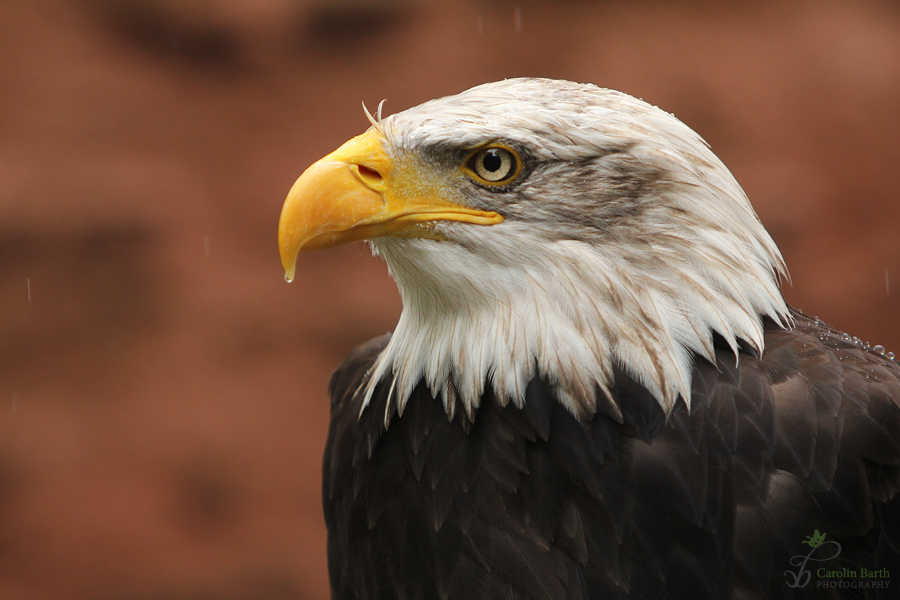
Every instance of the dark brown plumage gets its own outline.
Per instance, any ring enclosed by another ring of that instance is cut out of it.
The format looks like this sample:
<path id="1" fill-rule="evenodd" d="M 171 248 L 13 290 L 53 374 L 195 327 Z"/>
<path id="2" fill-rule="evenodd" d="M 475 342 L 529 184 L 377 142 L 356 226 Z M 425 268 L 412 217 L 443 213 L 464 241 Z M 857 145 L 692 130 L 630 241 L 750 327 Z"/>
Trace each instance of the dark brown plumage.
<path id="1" fill-rule="evenodd" d="M 350 355 L 331 380 L 332 420 L 325 457 L 323 494 L 329 535 L 329 563 L 334 598 L 482 598 L 538 600 L 640 598 L 895 598 L 896 589 L 857 590 L 790 588 L 785 570 L 796 570 L 789 560 L 809 550 L 800 543 L 817 528 L 842 545 L 840 557 L 814 567 L 884 569 L 900 575 L 900 409 L 892 398 L 900 397 L 900 366 L 820 322 L 794 312 L 795 328 L 790 332 L 768 323 L 764 357 L 742 351 L 737 362 L 728 347 L 716 348 L 717 365 L 699 359 L 693 374 L 693 414 L 680 401 L 668 419 L 648 392 L 619 370 L 613 390 L 625 421 L 598 413 L 590 423 L 580 423 L 554 399 L 545 381 L 533 380 L 529 385 L 523 410 L 485 399 L 472 422 L 460 411 L 451 423 L 440 403 L 420 384 L 401 418 L 394 413 L 386 430 L 383 417 L 389 380 L 380 383 L 370 406 L 361 412 L 359 385 L 388 338 L 374 339 Z"/>

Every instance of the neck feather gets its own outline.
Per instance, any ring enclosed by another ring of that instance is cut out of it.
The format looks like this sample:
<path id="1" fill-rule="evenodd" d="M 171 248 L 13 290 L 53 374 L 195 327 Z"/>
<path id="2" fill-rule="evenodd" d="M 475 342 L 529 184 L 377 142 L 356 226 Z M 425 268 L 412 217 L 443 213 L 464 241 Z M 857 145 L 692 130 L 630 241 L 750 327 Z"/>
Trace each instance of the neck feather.
<path id="1" fill-rule="evenodd" d="M 537 375 L 550 381 L 559 401 L 578 418 L 587 418 L 599 409 L 619 414 L 611 390 L 614 364 L 622 367 L 651 392 L 668 415 L 679 396 L 690 408 L 693 362 L 696 354 L 714 362 L 713 333 L 718 333 L 737 354 L 741 339 L 761 354 L 763 347 L 763 315 L 785 326 L 790 318 L 778 287 L 780 255 L 768 260 L 753 259 L 758 249 L 737 244 L 746 253 L 734 252 L 734 239 L 723 245 L 731 254 L 716 251 L 716 244 L 674 244 L 667 238 L 664 248 L 648 248 L 646 241 L 613 249 L 574 240 L 541 241 L 531 232 L 512 223 L 491 237 L 489 257 L 464 245 L 432 241 L 386 238 L 372 242 L 373 250 L 384 258 L 402 293 L 403 310 L 391 340 L 374 365 L 366 384 L 366 405 L 378 383 L 391 375 L 391 398 L 401 415 L 413 388 L 423 379 L 436 398 L 441 398 L 451 420 L 458 402 L 472 419 L 488 385 L 499 403 L 523 406 L 527 383 Z"/>

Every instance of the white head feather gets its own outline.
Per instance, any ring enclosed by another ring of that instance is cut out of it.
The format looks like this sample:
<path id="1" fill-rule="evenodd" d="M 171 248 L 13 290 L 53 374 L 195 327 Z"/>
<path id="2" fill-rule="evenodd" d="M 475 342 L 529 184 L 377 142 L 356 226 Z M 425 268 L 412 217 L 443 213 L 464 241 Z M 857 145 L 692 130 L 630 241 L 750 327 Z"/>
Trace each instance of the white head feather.
<path id="1" fill-rule="evenodd" d="M 529 170 L 509 192 L 457 188 L 449 191 L 460 202 L 500 212 L 506 221 L 489 227 L 442 221 L 437 227 L 450 241 L 384 237 L 372 241 L 373 251 L 384 258 L 399 287 L 404 307 L 395 332 L 368 376 L 366 403 L 378 382 L 393 374 L 393 398 L 401 412 L 413 389 L 423 378 L 435 396 L 442 398 L 451 419 L 457 399 L 471 417 L 488 385 L 499 402 L 522 405 L 527 383 L 538 374 L 552 383 L 560 402 L 578 417 L 595 412 L 598 402 L 610 401 L 614 364 L 622 367 L 653 394 L 667 414 L 680 396 L 690 408 L 694 356 L 713 360 L 713 333 L 719 334 L 737 354 L 740 340 L 763 352 L 763 315 L 786 327 L 790 318 L 778 285 L 786 270 L 781 256 L 734 177 L 697 134 L 671 115 L 631 96 L 591 85 L 543 79 L 514 79 L 479 86 L 455 96 L 435 100 L 378 121 L 390 155 L 399 162 L 415 155 L 420 165 L 423 148 L 470 147 L 496 139 L 525 149 Z"/>

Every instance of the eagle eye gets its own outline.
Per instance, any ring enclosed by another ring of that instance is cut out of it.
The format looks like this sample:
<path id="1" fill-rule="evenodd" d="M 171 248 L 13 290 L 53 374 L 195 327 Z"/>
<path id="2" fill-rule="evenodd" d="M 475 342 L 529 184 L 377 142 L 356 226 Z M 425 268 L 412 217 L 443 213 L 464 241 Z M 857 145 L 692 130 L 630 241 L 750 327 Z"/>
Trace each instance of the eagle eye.
<path id="1" fill-rule="evenodd" d="M 491 145 L 476 150 L 466 162 L 464 170 L 480 183 L 490 185 L 504 185 L 509 183 L 521 173 L 522 164 L 517 154 L 511 149 L 503 146 Z"/>

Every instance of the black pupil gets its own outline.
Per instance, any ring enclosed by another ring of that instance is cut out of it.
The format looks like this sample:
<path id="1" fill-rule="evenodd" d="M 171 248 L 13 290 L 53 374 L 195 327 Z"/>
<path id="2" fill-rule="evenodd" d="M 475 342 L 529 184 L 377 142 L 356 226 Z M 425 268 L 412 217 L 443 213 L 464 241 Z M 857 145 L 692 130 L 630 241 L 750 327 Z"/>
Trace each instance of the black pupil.
<path id="1" fill-rule="evenodd" d="M 495 149 L 490 149 L 485 154 L 482 163 L 484 168 L 488 171 L 493 173 L 502 167 L 502 160 L 500 156 L 499 151 Z"/>

